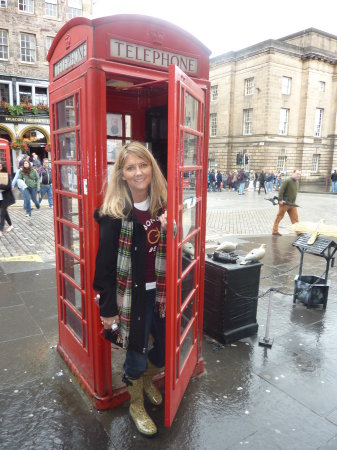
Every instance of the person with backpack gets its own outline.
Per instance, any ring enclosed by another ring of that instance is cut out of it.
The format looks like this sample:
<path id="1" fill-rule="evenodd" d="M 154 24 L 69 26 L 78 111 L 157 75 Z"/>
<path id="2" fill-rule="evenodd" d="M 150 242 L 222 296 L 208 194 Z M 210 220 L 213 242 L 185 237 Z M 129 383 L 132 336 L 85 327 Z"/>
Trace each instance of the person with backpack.
<path id="1" fill-rule="evenodd" d="M 239 184 L 238 193 L 240 195 L 244 195 L 244 192 L 246 181 L 249 178 L 243 168 L 243 166 L 237 176 L 237 180 Z"/>

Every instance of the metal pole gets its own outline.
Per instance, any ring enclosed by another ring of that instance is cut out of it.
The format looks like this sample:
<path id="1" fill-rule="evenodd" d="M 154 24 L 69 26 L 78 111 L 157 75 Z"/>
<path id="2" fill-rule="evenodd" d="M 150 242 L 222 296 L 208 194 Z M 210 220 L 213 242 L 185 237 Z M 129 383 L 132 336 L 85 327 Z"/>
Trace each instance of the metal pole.
<path id="1" fill-rule="evenodd" d="M 271 309 L 272 291 L 275 289 L 271 288 L 269 292 L 268 306 L 267 319 L 266 327 L 265 332 L 265 336 L 259 339 L 259 345 L 264 346 L 271 348 L 273 343 L 273 339 L 269 337 L 270 322 L 271 316 Z"/>

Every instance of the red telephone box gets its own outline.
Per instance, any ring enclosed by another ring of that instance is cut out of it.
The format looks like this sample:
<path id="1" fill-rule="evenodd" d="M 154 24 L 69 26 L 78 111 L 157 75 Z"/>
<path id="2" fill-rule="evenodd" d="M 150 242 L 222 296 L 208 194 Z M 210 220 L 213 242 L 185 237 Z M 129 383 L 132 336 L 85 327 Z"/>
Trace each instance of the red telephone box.
<path id="1" fill-rule="evenodd" d="M 10 149 L 8 140 L 1 138 L 0 139 L 0 163 L 5 164 L 9 173 L 11 173 L 11 166 Z"/>
<path id="2" fill-rule="evenodd" d="M 113 371 L 118 354 L 103 337 L 101 324 L 92 284 L 98 241 L 98 227 L 93 218 L 94 210 L 103 202 L 102 188 L 106 182 L 118 150 L 130 140 L 138 140 L 147 144 L 160 164 L 168 182 L 167 296 L 165 390 L 165 425 L 170 427 L 191 375 L 203 371 L 203 360 L 201 354 L 207 174 L 209 87 L 209 50 L 192 36 L 181 29 L 164 21 L 144 16 L 119 15 L 93 20 L 75 18 L 64 25 L 55 38 L 49 52 L 52 165 L 55 183 L 54 201 L 59 327 L 58 350 L 91 396 L 97 409 L 107 409 L 128 399 L 126 389 L 115 381 Z"/>

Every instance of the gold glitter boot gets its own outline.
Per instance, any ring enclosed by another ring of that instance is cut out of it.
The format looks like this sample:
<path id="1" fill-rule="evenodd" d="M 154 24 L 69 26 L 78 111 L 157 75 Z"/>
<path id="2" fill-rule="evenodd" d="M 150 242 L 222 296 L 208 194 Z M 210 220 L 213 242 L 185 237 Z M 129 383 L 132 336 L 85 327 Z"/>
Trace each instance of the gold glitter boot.
<path id="1" fill-rule="evenodd" d="M 138 379 L 134 380 L 129 378 L 128 381 L 130 383 L 127 388 L 130 395 L 130 403 L 129 412 L 139 432 L 147 436 L 154 436 L 157 432 L 157 428 L 155 424 L 147 413 L 144 407 L 143 384 L 143 376 Z"/>
<path id="2" fill-rule="evenodd" d="M 163 400 L 160 392 L 152 382 L 152 378 L 156 375 L 157 375 L 160 369 L 154 365 L 148 359 L 148 367 L 145 373 L 144 374 L 144 391 L 147 397 L 152 404 L 157 406 L 161 405 Z"/>

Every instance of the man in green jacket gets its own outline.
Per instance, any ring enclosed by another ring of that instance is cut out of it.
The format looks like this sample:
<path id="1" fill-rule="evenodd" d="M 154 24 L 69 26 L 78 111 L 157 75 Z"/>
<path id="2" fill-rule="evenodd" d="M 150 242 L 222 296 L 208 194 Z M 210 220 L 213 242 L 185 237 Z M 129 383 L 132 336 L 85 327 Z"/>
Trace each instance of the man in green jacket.
<path id="1" fill-rule="evenodd" d="M 287 179 L 283 182 L 279 191 L 279 208 L 277 216 L 276 216 L 272 231 L 272 235 L 281 236 L 281 235 L 278 231 L 278 226 L 280 222 L 283 218 L 286 212 L 287 212 L 292 223 L 292 224 L 298 222 L 298 216 L 297 207 L 286 204 L 286 202 L 295 203 L 299 185 L 298 181 L 301 177 L 301 170 L 295 169 L 291 177 Z"/>

